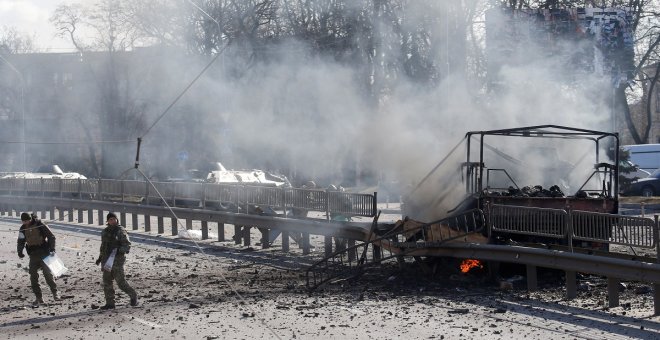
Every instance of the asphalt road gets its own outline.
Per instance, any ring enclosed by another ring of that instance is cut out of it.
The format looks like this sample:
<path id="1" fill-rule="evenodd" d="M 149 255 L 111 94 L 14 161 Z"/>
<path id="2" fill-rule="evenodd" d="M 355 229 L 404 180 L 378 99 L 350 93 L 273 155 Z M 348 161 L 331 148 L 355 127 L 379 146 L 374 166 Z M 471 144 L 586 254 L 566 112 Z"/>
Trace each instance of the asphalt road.
<path id="1" fill-rule="evenodd" d="M 15 339 L 277 339 L 522 339 L 660 339 L 660 317 L 653 316 L 653 302 L 650 294 L 633 293 L 633 284 L 621 298 L 622 307 L 605 309 L 606 288 L 592 278 L 593 288 L 579 293 L 578 300 L 564 301 L 562 288 L 555 285 L 543 286 L 541 291 L 530 294 L 523 289 L 504 290 L 477 277 L 456 277 L 448 273 L 432 279 L 419 276 L 414 268 L 406 271 L 390 268 L 366 276 L 352 284 L 334 285 L 310 294 L 305 290 L 304 268 L 322 256 L 322 238 L 313 238 L 312 243 L 317 245 L 312 254 L 304 256 L 292 242 L 292 253 L 284 254 L 278 246 L 266 250 L 237 246 L 230 242 L 194 242 L 129 230 L 134 245 L 128 257 L 126 271 L 128 280 L 140 296 L 140 307 L 128 307 L 128 297 L 119 290 L 118 310 L 101 311 L 96 308 L 104 304 L 100 269 L 94 263 L 100 243 L 100 227 L 55 223 L 51 225 L 58 239 L 57 252 L 70 271 L 56 280 L 65 299 L 53 303 L 42 276 L 41 281 L 47 305 L 33 308 L 26 258 L 21 260 L 14 254 L 18 225 L 16 219 L 0 218 L 0 302 L 0 338 Z M 255 231 L 253 245 L 259 238 Z"/>

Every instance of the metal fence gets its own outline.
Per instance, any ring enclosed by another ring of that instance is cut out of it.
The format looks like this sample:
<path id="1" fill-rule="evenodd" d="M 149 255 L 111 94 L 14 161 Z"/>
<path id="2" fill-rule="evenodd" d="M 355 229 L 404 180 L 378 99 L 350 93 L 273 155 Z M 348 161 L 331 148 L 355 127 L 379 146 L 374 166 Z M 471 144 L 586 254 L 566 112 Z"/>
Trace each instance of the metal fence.
<path id="1" fill-rule="evenodd" d="M 568 213 L 564 210 L 559 209 L 541 208 L 518 206 L 500 205 L 494 204 L 490 206 L 489 217 L 490 229 L 493 231 L 518 234 L 553 238 L 560 239 L 567 237 Z"/>
<path id="2" fill-rule="evenodd" d="M 572 239 L 577 240 L 603 242 L 628 246 L 647 248 L 655 248 L 657 238 L 654 234 L 657 227 L 654 220 L 648 218 L 620 215 L 583 211 L 571 211 L 572 230 L 573 228 Z"/>
<path id="3" fill-rule="evenodd" d="M 90 199 L 152 204 L 162 204 L 162 198 L 170 205 L 191 207 L 227 209 L 250 206 L 269 207 L 273 209 L 295 209 L 299 211 L 315 211 L 326 212 L 329 217 L 336 215 L 372 217 L 376 215 L 377 193 L 371 194 L 350 193 L 338 191 L 232 184 L 172 182 L 152 182 L 129 180 L 94 179 L 16 179 L 6 178 L 0 180 L 0 194 L 20 195 L 72 197 Z"/>
<path id="4" fill-rule="evenodd" d="M 586 241 L 621 245 L 634 247 L 651 248 L 656 247 L 658 228 L 655 220 L 647 218 L 585 211 L 542 208 L 502 205 L 491 205 L 487 215 L 489 227 L 492 232 L 498 232 L 558 239 L 564 239 L 570 244 L 572 240 Z"/>

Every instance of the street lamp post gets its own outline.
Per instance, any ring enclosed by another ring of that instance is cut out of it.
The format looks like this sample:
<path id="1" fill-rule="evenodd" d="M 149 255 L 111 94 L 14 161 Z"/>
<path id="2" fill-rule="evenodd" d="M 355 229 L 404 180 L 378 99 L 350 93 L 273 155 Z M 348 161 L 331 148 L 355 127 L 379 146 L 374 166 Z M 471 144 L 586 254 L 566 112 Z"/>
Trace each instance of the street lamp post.
<path id="1" fill-rule="evenodd" d="M 11 63 L 7 60 L 0 54 L 0 59 L 6 63 L 18 76 L 21 83 L 20 93 L 21 109 L 21 131 L 22 138 L 21 136 L 22 146 L 22 167 L 24 172 L 27 172 L 26 163 L 26 146 L 25 123 L 25 110 L 24 95 L 25 83 L 24 78 L 21 72 Z"/>

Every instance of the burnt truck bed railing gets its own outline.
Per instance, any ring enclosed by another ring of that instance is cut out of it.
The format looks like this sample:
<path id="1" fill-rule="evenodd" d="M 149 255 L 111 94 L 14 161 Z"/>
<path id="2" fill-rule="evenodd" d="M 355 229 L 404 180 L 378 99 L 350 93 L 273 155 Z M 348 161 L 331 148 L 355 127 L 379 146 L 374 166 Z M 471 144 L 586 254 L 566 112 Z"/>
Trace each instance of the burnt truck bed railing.
<path id="1" fill-rule="evenodd" d="M 486 188 L 489 189 L 507 189 L 505 188 L 499 188 L 491 187 L 490 182 L 491 171 L 492 172 L 500 172 L 504 173 L 511 182 L 515 187 L 517 189 L 521 189 L 518 185 L 507 171 L 506 169 L 487 169 L 486 175 L 487 174 L 486 184 Z"/>
<path id="2" fill-rule="evenodd" d="M 599 163 L 594 166 L 594 170 L 595 169 L 587 179 L 580 187 L 577 192 L 581 191 L 594 193 L 609 197 L 613 197 L 612 186 L 614 175 L 614 168 L 611 164 L 605 163 Z M 587 189 L 585 188 L 595 175 L 599 175 L 603 176 L 600 179 L 602 182 L 600 189 Z"/>
<path id="3" fill-rule="evenodd" d="M 90 179 L 23 179 L 5 178 L 0 180 L 0 194 L 26 196 L 74 197 L 82 199 L 129 202 L 152 205 L 162 204 L 161 195 L 169 205 L 205 208 L 242 209 L 249 212 L 248 206 L 259 206 L 282 210 L 315 211 L 324 212 L 330 217 L 336 215 L 374 217 L 376 213 L 377 193 L 367 194 L 327 190 L 235 184 L 172 182 L 153 182 L 153 186 L 149 182 L 132 180 Z"/>
<path id="4" fill-rule="evenodd" d="M 492 204 L 487 215 L 489 232 L 535 236 L 546 238 L 565 239 L 568 245 L 572 245 L 574 241 L 586 241 L 652 249 L 656 247 L 654 232 L 657 230 L 656 221 L 649 218 L 574 210 L 529 207 Z"/>

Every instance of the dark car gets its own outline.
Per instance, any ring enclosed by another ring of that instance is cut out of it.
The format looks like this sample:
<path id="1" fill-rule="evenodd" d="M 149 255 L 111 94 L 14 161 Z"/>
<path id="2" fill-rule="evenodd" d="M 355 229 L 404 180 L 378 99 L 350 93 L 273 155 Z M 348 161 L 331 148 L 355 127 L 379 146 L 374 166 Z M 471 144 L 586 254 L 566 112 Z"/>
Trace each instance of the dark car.
<path id="1" fill-rule="evenodd" d="M 624 190 L 623 194 L 627 196 L 647 196 L 645 197 L 660 195 L 660 168 L 651 173 L 648 177 L 639 179 L 632 182 L 630 186 Z"/>

